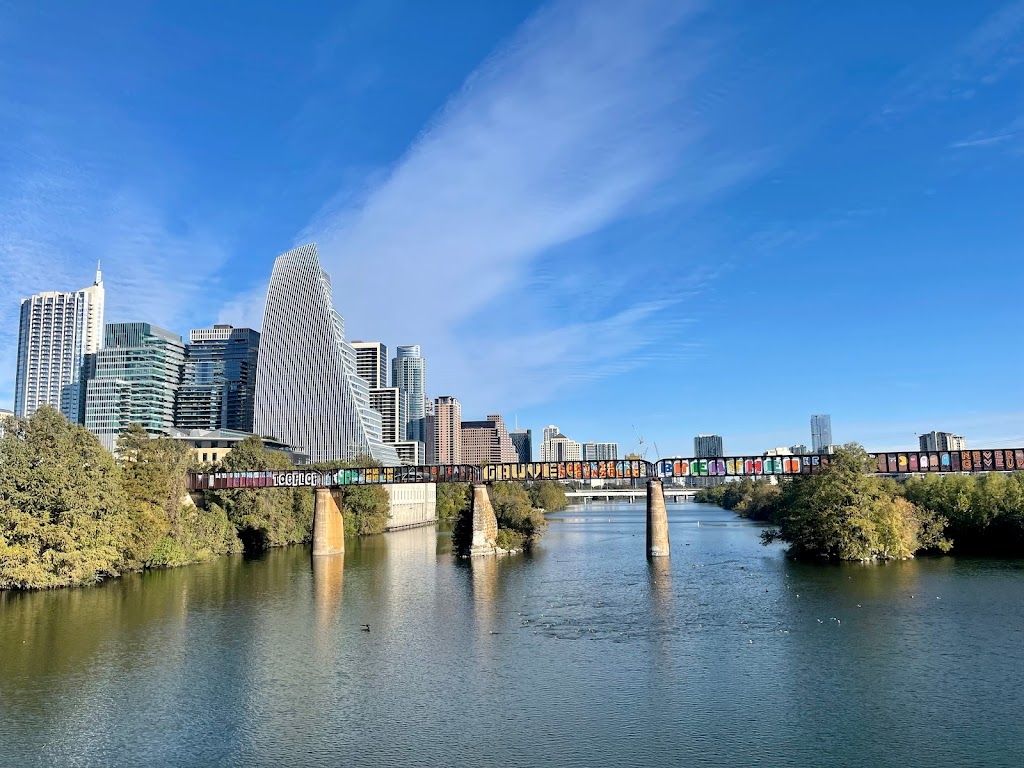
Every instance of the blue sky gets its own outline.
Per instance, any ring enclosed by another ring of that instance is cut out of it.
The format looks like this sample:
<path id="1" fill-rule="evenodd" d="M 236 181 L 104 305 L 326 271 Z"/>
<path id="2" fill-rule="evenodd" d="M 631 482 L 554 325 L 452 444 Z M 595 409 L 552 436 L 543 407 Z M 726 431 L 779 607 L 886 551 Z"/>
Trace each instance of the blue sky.
<path id="1" fill-rule="evenodd" d="M 184 334 L 217 321 L 257 325 L 274 256 L 300 243 L 316 240 L 351 337 L 423 345 L 429 393 L 457 395 L 468 419 L 496 411 L 536 431 L 553 422 L 575 440 L 616 440 L 629 451 L 643 434 L 648 455 L 690 454 L 693 434 L 717 431 L 731 454 L 808 441 L 810 413 L 832 413 L 834 439 L 881 449 L 913 446 L 915 433 L 938 429 L 963 433 L 974 446 L 1024 445 L 1018 312 L 1024 268 L 1024 2 L 896 3 L 609 1 L 566 2 L 320 3 L 31 3 L 0 2 L 0 407 L 12 402 L 18 301 L 34 291 L 85 287 L 98 257 L 104 261 L 109 321 L 147 320 Z"/>

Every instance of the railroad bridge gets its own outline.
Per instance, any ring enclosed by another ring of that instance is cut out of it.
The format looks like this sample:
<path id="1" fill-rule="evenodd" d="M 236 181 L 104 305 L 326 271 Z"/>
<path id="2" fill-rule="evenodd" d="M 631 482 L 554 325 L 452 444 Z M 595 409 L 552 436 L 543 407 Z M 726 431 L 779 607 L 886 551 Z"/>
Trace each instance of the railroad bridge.
<path id="1" fill-rule="evenodd" d="M 295 469 L 274 471 L 194 473 L 189 475 L 189 489 L 195 491 L 219 489 L 313 487 L 316 494 L 313 533 L 313 555 L 324 555 L 344 552 L 344 529 L 339 490 L 347 486 L 451 482 L 472 484 L 471 508 L 473 537 L 469 554 L 493 553 L 498 526 L 487 486 L 496 482 L 543 480 L 629 480 L 646 484 L 647 557 L 660 557 L 670 555 L 667 514 L 663 480 L 672 478 L 787 477 L 815 474 L 829 463 L 829 455 L 791 455 L 787 456 L 747 456 L 708 458 L 671 458 L 654 461 L 630 460 L 505 463 L 481 465 L 434 465 L 348 468 L 335 470 Z M 1024 449 L 983 449 L 977 450 L 930 452 L 890 452 L 870 454 L 875 463 L 873 473 L 891 475 L 918 473 L 980 472 L 1024 470 Z"/>

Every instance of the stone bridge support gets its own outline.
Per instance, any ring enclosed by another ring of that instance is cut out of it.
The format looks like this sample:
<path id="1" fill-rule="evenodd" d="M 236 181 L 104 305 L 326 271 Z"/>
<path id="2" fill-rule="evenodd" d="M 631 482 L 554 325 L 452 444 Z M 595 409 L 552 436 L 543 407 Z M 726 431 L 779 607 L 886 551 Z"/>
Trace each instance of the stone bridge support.
<path id="1" fill-rule="evenodd" d="M 488 485 L 481 483 L 474 483 L 472 487 L 471 513 L 472 523 L 472 537 L 468 554 L 472 556 L 495 553 L 498 527 L 495 513 L 490 499 Z"/>
<path id="2" fill-rule="evenodd" d="M 340 501 L 341 493 L 339 489 L 325 488 L 316 488 L 313 528 L 312 556 L 332 555 L 344 553 L 345 549 L 344 536 L 344 521 Z"/>
<path id="3" fill-rule="evenodd" d="M 670 550 L 667 513 L 662 480 L 654 478 L 647 481 L 646 538 L 647 556 L 650 558 L 670 555 Z"/>

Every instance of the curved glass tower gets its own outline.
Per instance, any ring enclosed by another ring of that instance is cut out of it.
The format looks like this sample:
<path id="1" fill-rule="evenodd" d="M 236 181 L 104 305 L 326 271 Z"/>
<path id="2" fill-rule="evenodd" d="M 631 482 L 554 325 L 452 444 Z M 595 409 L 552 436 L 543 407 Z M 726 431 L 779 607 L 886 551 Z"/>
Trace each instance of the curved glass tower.
<path id="1" fill-rule="evenodd" d="M 381 441 L 379 414 L 370 409 L 367 386 L 356 376 L 354 351 L 344 342 L 344 320 L 333 307 L 330 276 L 320 267 L 315 244 L 309 244 L 285 253 L 276 259 L 267 295 L 258 355 L 254 412 L 254 432 L 274 437 L 309 454 L 311 462 L 353 459 L 367 455 L 389 466 L 400 463 L 394 449 Z"/>

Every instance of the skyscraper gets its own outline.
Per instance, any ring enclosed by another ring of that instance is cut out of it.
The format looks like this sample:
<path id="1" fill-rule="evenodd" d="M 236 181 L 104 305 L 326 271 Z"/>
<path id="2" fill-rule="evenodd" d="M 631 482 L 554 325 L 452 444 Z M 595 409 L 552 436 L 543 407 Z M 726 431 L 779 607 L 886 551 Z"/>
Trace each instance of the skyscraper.
<path id="1" fill-rule="evenodd" d="M 407 345 L 396 347 L 396 356 L 392 361 L 392 386 L 396 386 L 406 393 L 408 405 L 405 439 L 425 442 L 426 425 L 424 419 L 426 414 L 425 361 L 421 355 L 419 345 Z"/>
<path id="2" fill-rule="evenodd" d="M 84 425 L 99 438 L 104 447 L 111 451 L 115 449 L 118 436 L 132 424 L 139 424 L 152 434 L 165 434 L 173 427 L 176 394 L 180 385 L 184 360 L 184 345 L 180 336 L 147 323 L 119 323 L 106 325 L 103 349 L 97 354 L 95 376 L 88 382 Z"/>
<path id="3" fill-rule="evenodd" d="M 695 436 L 694 441 L 694 456 L 697 458 L 715 458 L 724 456 L 723 438 L 721 436 L 712 434 L 703 434 Z"/>
<path id="4" fill-rule="evenodd" d="M 394 444 L 403 440 L 400 428 L 405 422 L 406 405 L 404 393 L 397 387 L 381 387 L 377 388 L 369 388 L 370 406 L 381 415 L 382 423 L 382 439 L 384 443 Z"/>
<path id="5" fill-rule="evenodd" d="M 387 362 L 387 347 L 379 342 L 354 341 L 351 345 L 356 354 L 356 362 L 357 374 L 366 381 L 371 389 L 388 387 Z"/>
<path id="6" fill-rule="evenodd" d="M 501 416 L 496 414 L 486 416 L 486 420 L 461 422 L 462 458 L 463 463 L 472 464 L 480 464 L 514 462 L 518 460 L 518 455 Z"/>
<path id="7" fill-rule="evenodd" d="M 190 332 L 190 344 L 186 347 L 183 379 L 177 395 L 175 419 L 175 426 L 182 429 L 225 429 L 252 433 L 259 332 L 248 328 L 235 328 L 230 325 L 219 324 L 210 329 L 195 329 Z"/>
<path id="8" fill-rule="evenodd" d="M 458 400 L 451 396 L 442 396 L 435 399 L 436 437 L 436 464 L 463 464 L 462 452 L 461 406 Z"/>
<path id="9" fill-rule="evenodd" d="M 426 402 L 425 429 L 425 446 L 424 451 L 421 457 L 424 464 L 437 464 L 437 420 L 435 412 L 435 402 L 428 398 Z"/>
<path id="10" fill-rule="evenodd" d="M 822 454 L 831 452 L 832 439 L 830 415 L 824 414 L 812 415 L 810 421 L 812 441 L 812 452 L 816 454 Z"/>
<path id="11" fill-rule="evenodd" d="M 356 375 L 356 354 L 344 340 L 344 320 L 333 307 L 330 276 L 320 267 L 315 244 L 307 244 L 277 257 L 267 294 L 257 367 L 254 430 L 305 451 L 313 462 L 351 460 L 366 454 L 390 467 L 399 463 L 393 447 L 382 443 L 380 414 L 370 408 L 368 383 Z"/>
<path id="12" fill-rule="evenodd" d="M 582 457 L 584 461 L 618 460 L 618 447 L 617 443 L 611 442 L 584 442 L 582 445 Z"/>
<path id="13" fill-rule="evenodd" d="M 557 426 L 550 425 L 544 429 L 544 439 L 541 446 L 540 461 L 545 462 L 578 461 L 582 458 L 581 444 L 562 434 Z"/>
<path id="14" fill-rule="evenodd" d="M 43 292 L 21 301 L 15 396 L 15 413 L 22 418 L 30 417 L 41 405 L 48 404 L 59 410 L 72 422 L 83 423 L 85 414 L 86 382 L 94 370 L 96 354 L 103 344 L 104 290 L 101 272 L 98 265 L 93 286 L 74 292 Z"/>
<path id="15" fill-rule="evenodd" d="M 966 440 L 962 436 L 944 432 L 934 431 L 919 435 L 919 447 L 921 451 L 936 451 L 967 450 Z"/>
<path id="16" fill-rule="evenodd" d="M 532 454 L 532 430 L 528 429 L 515 429 L 510 435 L 513 445 L 515 446 L 519 462 L 528 463 L 533 461 Z"/>

